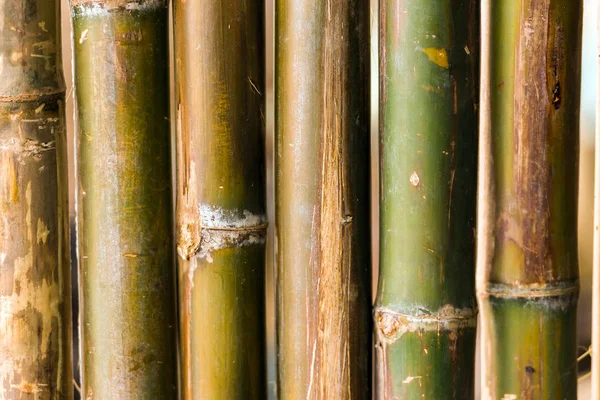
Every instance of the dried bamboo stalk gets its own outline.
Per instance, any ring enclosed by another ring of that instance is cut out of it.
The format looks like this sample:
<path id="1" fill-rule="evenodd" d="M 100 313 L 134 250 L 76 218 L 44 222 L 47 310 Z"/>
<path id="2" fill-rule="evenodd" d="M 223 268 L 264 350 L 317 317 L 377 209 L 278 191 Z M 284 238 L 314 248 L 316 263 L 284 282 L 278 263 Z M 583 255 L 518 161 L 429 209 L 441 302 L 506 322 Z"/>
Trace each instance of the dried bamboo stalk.
<path id="1" fill-rule="evenodd" d="M 304 0 L 277 0 L 276 5 L 276 67 L 276 150 L 277 280 L 278 390 L 280 399 L 371 399 L 371 310 L 369 142 L 369 1 L 356 0 L 308 1 Z"/>
<path id="2" fill-rule="evenodd" d="M 1 0 L 0 6 L 0 162 L 0 398 L 5 399 L 69 399 L 73 397 L 72 378 L 70 265 L 69 242 L 66 132 L 65 119 L 65 90 L 61 57 L 59 2 L 51 0 Z"/>

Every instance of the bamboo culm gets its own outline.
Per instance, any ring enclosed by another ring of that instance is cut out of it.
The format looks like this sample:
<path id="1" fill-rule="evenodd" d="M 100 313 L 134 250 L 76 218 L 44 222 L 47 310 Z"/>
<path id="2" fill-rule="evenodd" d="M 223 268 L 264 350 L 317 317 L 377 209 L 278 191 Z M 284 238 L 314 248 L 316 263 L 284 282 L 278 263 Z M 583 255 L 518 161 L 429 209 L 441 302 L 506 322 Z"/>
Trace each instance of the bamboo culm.
<path id="1" fill-rule="evenodd" d="M 433 398 L 470 399 L 474 397 L 474 369 L 477 310 L 475 292 L 475 241 L 474 234 L 476 210 L 479 55 L 479 25 L 480 9 L 478 0 L 381 0 L 380 6 L 380 270 L 376 306 L 374 311 L 376 360 L 376 398 L 381 399 L 393 398 L 412 399 Z"/>
<path id="2" fill-rule="evenodd" d="M 582 0 L 514 0 L 498 2 L 489 0 L 483 3 L 484 42 L 482 63 L 480 177 L 478 239 L 478 269 L 477 286 L 482 315 L 482 397 L 531 399 L 544 398 L 575 399 L 577 395 L 576 314 L 578 292 L 577 225 L 578 167 Z"/>
<path id="3" fill-rule="evenodd" d="M 592 398 L 600 398 L 600 157 L 595 156 L 595 170 L 594 213 L 593 265 L 592 304 L 592 339 L 591 350 Z M 600 155 L 600 117 L 600 80 L 598 78 L 596 90 L 596 114 L 595 137 L 595 154 Z M 598 40 L 596 50 L 598 71 L 600 71 L 600 40 Z M 597 12 L 596 18 L 598 30 L 596 34 L 600 39 L 600 7 Z"/>
<path id="4" fill-rule="evenodd" d="M 129 1 L 119 0 L 74 0 L 70 3 L 73 21 L 74 73 L 78 129 L 76 136 L 77 166 L 78 248 L 80 278 L 82 398 L 90 399 L 169 399 L 177 397 L 177 370 L 175 276 L 173 249 L 168 50 L 168 9 L 166 0 Z"/>
<path id="5" fill-rule="evenodd" d="M 267 227 L 265 189 L 265 122 L 264 117 L 265 93 L 263 0 L 184 1 L 176 0 L 174 6 L 175 74 L 177 129 L 177 209 L 180 333 L 182 356 L 182 394 L 184 399 L 266 399 L 265 298 L 265 244 Z"/>
<path id="6" fill-rule="evenodd" d="M 369 1 L 355 0 L 313 1 L 299 0 L 276 0 L 275 20 L 276 42 L 275 73 L 277 257 L 277 288 L 278 390 L 280 399 L 371 399 L 371 255 L 370 217 L 369 20 Z"/>
<path id="7" fill-rule="evenodd" d="M 5 399 L 69 399 L 73 398 L 72 375 L 71 310 L 69 238 L 65 111 L 65 90 L 61 57 L 59 2 L 52 0 L 1 0 L 0 6 L 0 190 L 0 398 Z"/>

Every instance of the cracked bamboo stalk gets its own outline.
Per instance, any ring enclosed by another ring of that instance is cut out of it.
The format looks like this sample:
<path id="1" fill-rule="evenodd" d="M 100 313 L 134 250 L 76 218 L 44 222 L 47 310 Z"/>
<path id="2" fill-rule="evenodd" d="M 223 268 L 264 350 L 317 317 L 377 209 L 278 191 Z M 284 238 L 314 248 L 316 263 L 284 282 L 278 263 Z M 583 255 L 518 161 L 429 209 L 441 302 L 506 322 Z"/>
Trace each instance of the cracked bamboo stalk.
<path id="1" fill-rule="evenodd" d="M 471 399 L 474 395 L 474 370 L 477 309 L 475 295 L 475 247 L 474 234 L 476 205 L 479 56 L 479 0 L 407 0 L 381 0 L 380 5 L 380 174 L 381 178 L 380 221 L 380 270 L 378 292 L 374 317 L 376 340 L 376 394 L 379 399 L 395 398 L 412 399 L 430 398 Z"/>
<path id="2" fill-rule="evenodd" d="M 369 2 L 360 0 L 336 0 L 322 1 L 277 0 L 275 21 L 276 37 L 276 91 L 275 96 L 276 138 L 277 290 L 278 380 L 277 386 L 280 399 L 371 399 L 371 286 L 369 144 Z"/>
<path id="3" fill-rule="evenodd" d="M 480 166 L 480 206 L 478 212 L 478 268 L 477 287 L 482 315 L 482 398 L 525 399 L 550 398 L 575 399 L 577 395 L 576 314 L 578 291 L 577 229 L 578 157 L 582 0 L 524 0 L 496 1 L 488 0 L 483 3 L 482 92 Z"/>
<path id="4" fill-rule="evenodd" d="M 184 399 L 266 399 L 265 298 L 265 242 L 267 225 L 265 191 L 265 139 L 264 4 L 263 0 L 184 1 L 174 0 L 175 73 L 177 126 L 177 205 L 179 284 L 180 333 L 182 356 L 182 393 Z"/>
<path id="5" fill-rule="evenodd" d="M 65 90 L 61 57 L 59 2 L 52 0 L 0 0 L 0 191 L 0 399 L 69 399 L 73 397 L 72 377 L 70 278 L 65 109 Z"/>
<path id="6" fill-rule="evenodd" d="M 89 399 L 171 399 L 177 396 L 175 269 L 173 256 L 172 207 L 170 148 L 168 46 L 168 9 L 166 0 L 109 0 L 105 1 L 71 0 L 71 12 L 73 20 L 74 73 L 78 126 L 76 137 L 77 149 L 78 252 L 81 275 L 82 397 Z"/>

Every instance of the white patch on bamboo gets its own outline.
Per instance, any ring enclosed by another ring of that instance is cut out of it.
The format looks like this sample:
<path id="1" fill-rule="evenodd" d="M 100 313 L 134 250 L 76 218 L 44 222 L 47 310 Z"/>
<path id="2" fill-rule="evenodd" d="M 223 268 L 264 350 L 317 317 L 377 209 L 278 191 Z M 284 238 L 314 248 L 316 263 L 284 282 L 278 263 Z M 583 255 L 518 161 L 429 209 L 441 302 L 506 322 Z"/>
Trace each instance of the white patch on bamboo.
<path id="1" fill-rule="evenodd" d="M 84 29 L 86 30 L 83 30 L 80 36 L 79 43 L 80 44 L 82 44 L 88 39 L 88 35 L 89 29 Z"/>
<path id="2" fill-rule="evenodd" d="M 47 226 L 41 218 L 38 218 L 37 225 L 37 244 L 42 244 L 40 243 L 46 244 L 47 238 L 50 232 Z"/>
<path id="3" fill-rule="evenodd" d="M 410 383 L 415 380 L 418 379 L 420 380 L 423 377 L 421 376 L 407 376 L 402 382 L 403 384 L 407 384 Z"/>
<path id="4" fill-rule="evenodd" d="M 0 140 L 0 151 L 8 151 L 13 153 L 17 156 L 17 160 L 22 162 L 24 158 L 31 157 L 39 161 L 43 153 L 55 150 L 55 141 L 44 142 L 40 142 L 36 140 L 26 139 L 11 138 L 6 140 Z"/>
<path id="5" fill-rule="evenodd" d="M 185 260 L 195 259 L 204 260 L 209 263 L 213 262 L 213 252 L 226 248 L 251 246 L 264 244 L 266 240 L 267 219 L 265 215 L 254 214 L 248 210 L 228 209 L 205 204 L 199 204 L 197 211 L 199 218 L 192 215 L 184 215 L 180 217 L 182 221 L 179 230 L 178 244 L 177 248 L 179 256 Z M 193 284 L 193 276 L 198 263 L 190 263 L 188 274 L 190 280 Z"/>
<path id="6" fill-rule="evenodd" d="M 417 171 L 413 171 L 410 176 L 409 180 L 412 186 L 413 185 L 414 187 L 418 187 L 420 183 L 420 179 L 418 174 Z"/>
<path id="7" fill-rule="evenodd" d="M 95 1 L 75 0 L 72 7 L 76 12 L 76 15 L 86 17 L 109 16 L 110 12 L 118 9 L 130 11 L 150 11 L 167 7 L 167 2 L 164 0 L 136 0 L 132 1 L 114 0 Z"/>

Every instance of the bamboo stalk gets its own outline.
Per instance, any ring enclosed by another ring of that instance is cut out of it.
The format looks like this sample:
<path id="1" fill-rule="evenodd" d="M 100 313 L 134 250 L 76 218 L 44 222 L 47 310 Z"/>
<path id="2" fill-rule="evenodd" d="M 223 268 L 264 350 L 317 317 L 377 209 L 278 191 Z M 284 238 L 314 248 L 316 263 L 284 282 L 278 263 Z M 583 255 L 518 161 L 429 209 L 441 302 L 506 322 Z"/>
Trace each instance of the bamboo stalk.
<path id="1" fill-rule="evenodd" d="M 380 223 L 380 269 L 378 293 L 374 315 L 376 338 L 376 398 L 420 399 L 425 398 L 469 399 L 474 397 L 474 360 L 477 310 L 475 295 L 475 259 L 474 234 L 476 207 L 477 155 L 477 103 L 479 72 L 479 0 L 412 1 L 382 0 L 380 4 L 380 174 L 381 178 Z"/>
<path id="2" fill-rule="evenodd" d="M 36 398 L 43 399 L 69 399 L 73 397 L 72 372 L 69 232 L 64 85 L 61 56 L 59 2 L 50 0 L 1 0 L 0 6 L 0 190 L 0 398 L 5 399 Z"/>
<path id="3" fill-rule="evenodd" d="M 182 363 L 183 399 L 266 399 L 265 328 L 265 244 L 267 224 L 265 204 L 264 111 L 265 76 L 264 71 L 264 0 L 225 0 L 219 1 L 174 1 L 174 21 L 177 130 L 177 210 Z"/>
<path id="4" fill-rule="evenodd" d="M 577 394 L 576 334 L 576 308 L 579 288 L 577 254 L 577 208 L 579 113 L 582 2 L 578 0 L 513 0 L 501 2 L 484 1 L 483 17 L 489 24 L 484 33 L 482 84 L 482 124 L 480 214 L 478 268 L 478 295 L 482 311 L 483 329 L 482 365 L 486 367 L 482 379 L 483 398 L 516 398 L 523 399 L 546 398 L 575 399 Z"/>
<path id="5" fill-rule="evenodd" d="M 172 207 L 170 148 L 168 50 L 168 10 L 166 0 L 112 1 L 72 0 L 75 79 L 78 124 L 77 141 L 77 168 L 78 252 L 81 271 L 82 397 L 89 399 L 168 399 L 177 397 L 175 271 L 173 255 Z"/>
<path id="6" fill-rule="evenodd" d="M 278 384 L 279 397 L 283 399 L 371 399 L 371 329 L 370 306 L 371 299 L 369 177 L 369 2 L 356 0 L 309 1 L 277 0 L 275 13 L 276 47 L 276 91 L 275 95 L 276 141 L 277 286 Z"/>
<path id="7" fill-rule="evenodd" d="M 592 334 L 591 357 L 591 366 L 592 380 L 591 391 L 592 399 L 596 398 L 600 398 L 600 79 L 598 79 L 596 91 L 596 115 L 595 138 L 595 174 L 594 219 L 593 263 L 592 305 Z M 600 77 L 600 6 L 597 12 L 597 33 L 598 41 L 596 51 L 598 69 L 596 72 Z"/>

